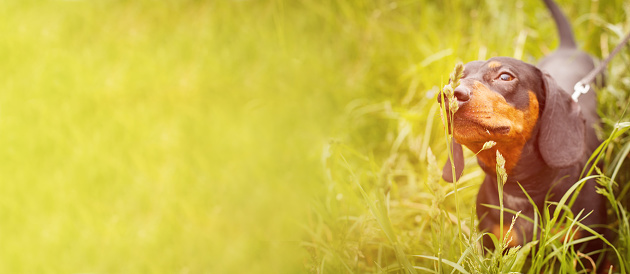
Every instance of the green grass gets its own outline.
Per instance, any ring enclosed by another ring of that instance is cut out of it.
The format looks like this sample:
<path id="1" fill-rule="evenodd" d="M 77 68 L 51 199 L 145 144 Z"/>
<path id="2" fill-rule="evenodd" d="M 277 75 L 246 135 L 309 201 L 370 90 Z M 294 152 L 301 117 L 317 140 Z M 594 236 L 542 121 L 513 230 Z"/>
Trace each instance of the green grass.
<path id="1" fill-rule="evenodd" d="M 360 272 L 499 273 L 528 271 L 532 273 L 576 273 L 575 258 L 580 255 L 571 247 L 580 242 L 562 238 L 562 234 L 578 228 L 589 230 L 578 222 L 589 212 L 573 215 L 561 208 L 571 203 L 571 193 L 567 194 L 552 215 L 541 213 L 532 221 L 545 223 L 538 232 L 541 237 L 539 244 L 483 255 L 479 243 L 481 232 L 476 231 L 475 194 L 484 174 L 474 165 L 475 160 L 472 152 L 467 154 L 468 167 L 457 185 L 445 183 L 438 178 L 445 160 L 446 142 L 435 97 L 437 92 L 448 80 L 448 76 L 455 63 L 500 56 L 511 56 L 534 62 L 555 47 L 557 40 L 553 23 L 541 3 L 483 1 L 472 6 L 448 0 L 438 7 L 430 3 L 408 2 L 406 8 L 380 9 L 379 16 L 363 29 L 372 37 L 384 37 L 363 46 L 379 48 L 369 57 L 388 69 L 375 69 L 374 83 L 367 86 L 376 90 L 374 97 L 356 101 L 347 107 L 349 131 L 328 146 L 325 155 L 325 170 L 328 175 L 328 194 L 314 207 L 312 221 L 307 228 L 312 238 L 305 244 L 311 255 L 311 270 L 318 272 Z M 629 52 L 627 48 L 609 67 L 607 86 L 599 91 L 601 116 L 605 122 L 600 135 L 606 141 L 599 159 L 604 165 L 602 172 L 592 171 L 602 185 L 601 193 L 610 200 L 611 227 L 619 236 L 611 244 L 611 259 L 616 265 L 616 272 L 627 273 L 630 260 L 628 241 L 629 169 L 626 124 L 619 124 L 619 134 L 613 131 L 618 122 L 628 122 L 627 106 L 630 98 Z M 574 25 L 581 47 L 595 56 L 606 56 L 630 28 L 630 5 L 612 1 L 608 2 L 561 3 Z M 495 239 L 497 246 L 504 246 L 506 239 Z M 578 181 L 573 188 L 579 193 L 582 181 Z M 564 227 L 560 233 L 554 226 Z"/>
<path id="2" fill-rule="evenodd" d="M 204 273 L 293 272 L 303 270 L 300 221 L 307 217 L 306 195 L 316 190 L 320 180 L 319 153 L 342 101 L 328 87 L 342 86 L 345 77 L 335 74 L 321 75 L 339 62 L 333 57 L 321 57 L 315 34 L 304 36 L 297 32 L 310 24 L 305 17 L 295 27 L 283 22 L 280 3 L 176 1 L 17 1 L 0 3 L 2 39 L 0 49 L 0 172 L 2 180 L 0 191 L 0 273 Z"/>
<path id="3" fill-rule="evenodd" d="M 457 261 L 476 238 L 462 243 L 460 231 L 476 236 L 472 201 L 482 173 L 470 164 L 459 186 L 460 211 L 456 210 L 452 185 L 440 182 L 438 173 L 447 154 L 435 97 L 455 63 L 506 54 L 534 62 L 557 44 L 554 27 L 541 3 L 498 1 L 280 1 L 147 1 L 99 1 L 25 0 L 0 2 L 0 228 L 0 273 L 234 273 L 373 272 L 403 266 L 409 270 L 467 268 L 469 264 Z M 617 31 L 629 31 L 630 6 L 622 0 L 576 3 L 560 1 L 576 26 L 576 34 L 584 49 L 598 57 L 619 40 Z M 606 123 L 601 134 L 606 139 L 616 121 L 628 121 L 621 111 L 629 101 L 628 50 L 611 65 L 608 86 L 601 94 L 601 111 Z M 618 206 L 610 214 L 627 215 L 629 171 L 626 157 L 628 134 L 613 137 L 602 158 L 608 178 L 621 162 L 614 178 Z M 630 255 L 627 234 L 615 243 L 626 258 Z M 454 262 L 438 264 L 427 256 Z M 616 225 L 628 231 L 627 221 Z"/>

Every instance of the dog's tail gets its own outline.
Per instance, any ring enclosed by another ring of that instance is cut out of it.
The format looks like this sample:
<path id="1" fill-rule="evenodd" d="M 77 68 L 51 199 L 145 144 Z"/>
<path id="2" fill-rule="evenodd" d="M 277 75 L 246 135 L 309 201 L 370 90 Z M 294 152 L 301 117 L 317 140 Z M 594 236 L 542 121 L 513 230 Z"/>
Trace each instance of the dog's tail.
<path id="1" fill-rule="evenodd" d="M 564 14 L 553 0 L 543 0 L 545 4 L 550 12 L 556 24 L 556 25 L 560 39 L 560 48 L 577 48 L 571 25 L 568 20 Z"/>

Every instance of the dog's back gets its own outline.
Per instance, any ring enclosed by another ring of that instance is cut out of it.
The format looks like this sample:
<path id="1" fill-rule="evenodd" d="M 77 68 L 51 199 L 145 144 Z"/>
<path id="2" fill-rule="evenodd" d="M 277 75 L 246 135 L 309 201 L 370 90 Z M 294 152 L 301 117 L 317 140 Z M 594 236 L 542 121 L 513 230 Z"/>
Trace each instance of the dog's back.
<path id="1" fill-rule="evenodd" d="M 578 82 L 595 68 L 595 65 L 592 57 L 586 53 L 578 49 L 575 40 L 571 25 L 556 3 L 551 0 L 543 0 L 551 14 L 555 22 L 560 40 L 559 48 L 541 60 L 537 66 L 542 70 L 550 74 L 557 83 L 563 90 L 571 95 L 574 90 L 574 86 Z M 600 118 L 597 113 L 597 97 L 592 88 L 585 94 L 581 95 L 578 101 L 588 129 L 600 124 Z M 593 130 L 587 130 L 587 151 L 592 152 L 599 143 Z"/>
<path id="2" fill-rule="evenodd" d="M 560 41 L 559 48 L 541 60 L 537 66 L 551 75 L 564 92 L 568 93 L 569 97 L 574 91 L 574 86 L 595 69 L 594 58 L 588 54 L 578 49 L 571 26 L 567 19 L 558 6 L 551 0 L 543 0 L 551 14 L 556 24 Z M 591 87 L 588 92 L 580 96 L 578 100 L 582 115 L 585 121 L 584 139 L 587 153 L 584 157 L 588 158 L 593 151 L 599 146 L 600 142 L 595 132 L 595 128 L 599 126 L 601 122 L 599 115 L 597 113 L 597 95 Z M 593 218 L 600 219 L 594 223 L 606 224 L 606 208 L 602 197 L 594 191 L 596 183 L 592 180 L 589 180 L 584 187 L 588 190 L 580 194 L 583 203 L 586 201 L 596 204 Z M 589 243 L 591 250 L 601 248 L 605 244 L 595 241 Z M 597 232 L 605 234 L 606 238 L 610 239 L 610 231 L 600 227 Z M 574 212 L 579 211 L 584 204 L 573 207 Z M 605 252 L 594 257 L 595 261 L 600 256 L 605 258 Z M 583 83 L 592 86 L 596 83 Z M 567 134 L 577 134 L 574 132 L 567 132 Z M 600 269 L 606 269 L 606 265 Z"/>

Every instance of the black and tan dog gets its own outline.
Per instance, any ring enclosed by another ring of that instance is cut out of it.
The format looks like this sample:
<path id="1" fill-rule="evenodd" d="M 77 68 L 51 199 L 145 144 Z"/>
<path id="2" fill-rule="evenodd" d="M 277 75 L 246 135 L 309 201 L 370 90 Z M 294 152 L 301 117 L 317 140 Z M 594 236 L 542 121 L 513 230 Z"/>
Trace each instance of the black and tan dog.
<path id="1" fill-rule="evenodd" d="M 500 231 L 500 212 L 482 204 L 499 205 L 496 169 L 496 150 L 504 156 L 508 178 L 503 191 L 504 206 L 534 219 L 534 209 L 517 183 L 521 184 L 534 201 L 540 212 L 544 211 L 550 202 L 557 202 L 579 178 L 587 160 L 600 143 L 593 127 L 600 121 L 596 109 L 596 95 L 592 90 L 580 97 L 577 104 L 571 97 L 574 85 L 594 68 L 593 60 L 589 55 L 577 49 L 570 25 L 558 7 L 550 0 L 544 0 L 556 23 L 560 38 L 560 46 L 556 51 L 546 57 L 536 66 L 509 57 L 497 57 L 484 61 L 474 61 L 466 64 L 460 84 L 454 91 L 459 107 L 453 116 L 452 131 L 454 138 L 454 162 L 458 178 L 463 168 L 462 144 L 475 153 L 481 150 L 486 141 L 495 141 L 496 145 L 490 149 L 482 151 L 477 155 L 478 163 L 486 174 L 477 198 L 477 213 L 480 220 L 480 230 L 493 233 L 500 239 L 509 227 L 513 215 L 505 213 L 504 218 L 504 231 Z M 592 212 L 582 223 L 601 233 L 605 232 L 603 226 L 607 223 L 606 204 L 603 196 L 596 193 L 596 181 L 586 182 L 571 209 L 574 214 L 584 210 L 584 214 Z M 534 225 L 523 218 L 518 218 L 513 229 L 511 245 L 521 245 L 532 240 Z M 605 248 L 602 241 L 592 240 L 587 243 L 582 252 L 586 253 Z M 453 181 L 450 160 L 444 168 L 444 180 Z M 486 238 L 484 245 L 491 247 L 491 243 Z"/>

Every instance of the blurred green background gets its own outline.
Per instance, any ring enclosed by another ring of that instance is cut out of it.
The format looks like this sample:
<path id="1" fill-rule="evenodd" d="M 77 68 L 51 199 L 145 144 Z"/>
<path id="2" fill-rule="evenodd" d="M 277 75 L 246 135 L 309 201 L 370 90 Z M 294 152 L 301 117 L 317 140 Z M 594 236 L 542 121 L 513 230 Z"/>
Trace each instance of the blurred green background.
<path id="1" fill-rule="evenodd" d="M 516 56 L 532 62 L 556 44 L 554 27 L 540 3 L 491 1 L 282 1 L 174 1 L 0 1 L 0 273 L 293 273 L 306 271 L 308 256 L 301 244 L 311 205 L 327 193 L 321 158 L 326 143 L 332 138 L 351 143 L 367 153 L 384 145 L 391 122 L 359 122 L 350 110 L 391 99 L 395 107 L 406 107 L 412 100 L 425 102 L 425 114 L 434 101 L 435 87 L 442 85 L 455 62 L 500 55 Z M 623 1 L 576 5 L 562 1 L 573 17 L 590 12 L 601 15 L 607 23 L 624 21 L 628 4 Z M 599 26 L 583 19 L 581 27 L 592 29 L 577 34 L 597 56 L 600 41 L 587 39 Z"/>

